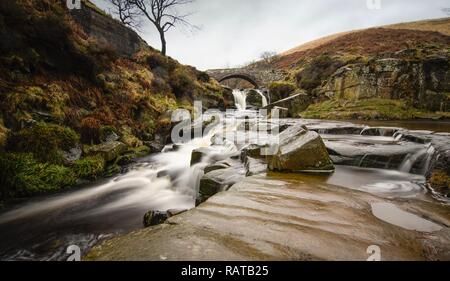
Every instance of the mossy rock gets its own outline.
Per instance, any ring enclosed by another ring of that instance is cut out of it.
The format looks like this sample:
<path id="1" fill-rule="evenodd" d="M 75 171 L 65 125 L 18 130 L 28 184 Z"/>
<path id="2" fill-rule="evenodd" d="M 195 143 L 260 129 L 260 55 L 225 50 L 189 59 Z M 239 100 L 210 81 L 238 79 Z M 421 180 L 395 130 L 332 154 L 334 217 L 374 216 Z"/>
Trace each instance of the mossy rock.
<path id="1" fill-rule="evenodd" d="M 123 143 L 118 141 L 114 141 L 110 142 L 104 143 L 101 144 L 92 146 L 87 149 L 87 154 L 90 155 L 101 155 L 102 158 L 107 162 L 111 162 L 115 160 L 127 150 L 127 146 Z"/>
<path id="2" fill-rule="evenodd" d="M 450 195 L 450 177 L 445 171 L 441 170 L 436 170 L 434 171 L 433 171 L 429 180 L 429 185 L 430 183 L 431 187 L 439 191 Z"/>
<path id="3" fill-rule="evenodd" d="M 63 188 L 71 186 L 75 184 L 77 180 L 76 174 L 70 168 L 58 165 L 38 162 L 31 153 L 7 153 L 5 154 L 0 154 L 0 197 L 1 199 L 35 195 L 58 191 Z"/>

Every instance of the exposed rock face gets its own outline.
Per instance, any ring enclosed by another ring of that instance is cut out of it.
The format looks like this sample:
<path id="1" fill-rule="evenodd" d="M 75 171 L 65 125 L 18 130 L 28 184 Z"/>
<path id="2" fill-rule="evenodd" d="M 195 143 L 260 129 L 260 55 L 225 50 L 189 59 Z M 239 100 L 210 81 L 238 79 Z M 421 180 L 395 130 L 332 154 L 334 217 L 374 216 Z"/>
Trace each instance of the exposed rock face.
<path id="1" fill-rule="evenodd" d="M 324 143 L 318 133 L 306 130 L 303 126 L 297 125 L 289 128 L 280 134 L 280 142 L 274 155 L 270 157 L 269 164 L 269 169 L 277 171 L 333 171 L 334 167 Z"/>
<path id="2" fill-rule="evenodd" d="M 395 58 L 390 58 L 374 60 L 365 64 L 363 63 L 347 65 L 337 70 L 328 81 L 325 86 L 318 90 L 322 95 L 327 97 L 352 100 L 373 98 L 392 99 L 402 99 L 417 108 L 429 111 L 449 111 L 450 109 L 450 70 L 448 57 L 429 57 L 421 61 L 411 61 Z"/>
<path id="3" fill-rule="evenodd" d="M 116 20 L 111 17 L 106 16 L 99 11 L 82 3 L 82 9 L 75 9 L 70 11 L 73 17 L 83 28 L 87 35 L 96 39 L 98 44 L 110 48 L 114 45 L 115 50 L 121 55 L 130 57 L 140 50 L 144 41 L 131 29 L 126 27 Z"/>

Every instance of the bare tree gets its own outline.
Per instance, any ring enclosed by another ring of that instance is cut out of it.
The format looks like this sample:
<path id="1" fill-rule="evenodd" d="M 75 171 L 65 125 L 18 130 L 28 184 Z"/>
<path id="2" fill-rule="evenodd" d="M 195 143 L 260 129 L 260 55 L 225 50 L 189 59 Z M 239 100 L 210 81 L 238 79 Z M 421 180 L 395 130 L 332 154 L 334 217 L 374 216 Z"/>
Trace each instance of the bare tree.
<path id="1" fill-rule="evenodd" d="M 115 12 L 114 12 L 119 18 L 122 23 L 133 28 L 139 28 L 141 24 L 141 19 L 142 13 L 135 7 L 132 4 L 129 0 L 109 0 L 110 3 L 114 6 Z"/>
<path id="2" fill-rule="evenodd" d="M 269 63 L 271 62 L 273 58 L 277 56 L 277 53 L 273 51 L 267 51 L 263 52 L 260 56 L 260 60 L 261 58 L 264 62 Z"/>
<path id="3" fill-rule="evenodd" d="M 177 10 L 178 7 L 194 2 L 194 0 L 109 0 L 114 5 L 121 20 L 125 24 L 129 25 L 132 23 L 136 22 L 136 19 L 143 16 L 149 20 L 156 28 L 160 36 L 161 44 L 161 51 L 163 55 L 166 55 L 166 47 L 167 43 L 165 38 L 166 32 L 177 25 L 183 25 L 189 27 L 198 28 L 189 23 L 187 19 L 191 14 L 180 14 Z"/>

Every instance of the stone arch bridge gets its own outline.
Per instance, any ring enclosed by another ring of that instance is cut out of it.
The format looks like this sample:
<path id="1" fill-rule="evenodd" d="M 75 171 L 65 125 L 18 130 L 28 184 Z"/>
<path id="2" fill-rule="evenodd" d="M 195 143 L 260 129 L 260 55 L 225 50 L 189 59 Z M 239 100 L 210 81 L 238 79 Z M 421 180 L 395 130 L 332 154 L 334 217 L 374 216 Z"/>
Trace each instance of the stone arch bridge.
<path id="1" fill-rule="evenodd" d="M 253 85 L 255 88 L 260 89 L 266 88 L 273 82 L 277 81 L 284 80 L 287 74 L 285 71 L 272 69 L 267 69 L 233 68 L 228 69 L 215 69 L 206 71 L 211 77 L 215 78 L 218 82 L 223 82 L 230 79 L 241 79 L 246 81 Z"/>

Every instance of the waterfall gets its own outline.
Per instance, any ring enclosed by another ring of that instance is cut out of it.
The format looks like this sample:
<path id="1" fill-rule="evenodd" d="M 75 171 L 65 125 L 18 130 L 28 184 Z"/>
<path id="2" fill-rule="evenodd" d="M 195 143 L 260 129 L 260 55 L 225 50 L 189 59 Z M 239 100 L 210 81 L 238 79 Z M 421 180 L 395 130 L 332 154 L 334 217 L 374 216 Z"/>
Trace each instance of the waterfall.
<path id="1" fill-rule="evenodd" d="M 426 147 L 417 151 L 418 152 L 408 154 L 403 161 L 399 168 L 399 171 L 409 173 L 416 162 L 420 159 L 422 159 L 422 163 L 421 164 L 422 168 L 421 173 L 425 175 L 428 170 L 428 168 L 430 164 L 435 151 L 435 149 L 431 144 Z"/>
<path id="2" fill-rule="evenodd" d="M 261 96 L 262 100 L 262 107 L 266 107 L 268 105 L 268 101 L 266 97 L 262 92 L 263 91 L 257 90 L 255 91 Z"/>
<path id="3" fill-rule="evenodd" d="M 234 89 L 233 92 L 232 91 L 235 100 L 235 104 L 236 108 L 240 111 L 246 110 L 247 106 L 246 105 L 246 97 L 247 93 L 246 91 L 242 91 L 238 89 Z"/>
<path id="4" fill-rule="evenodd" d="M 232 93 L 233 93 L 236 108 L 240 111 L 246 110 L 247 108 L 247 96 L 250 90 L 248 89 L 244 90 L 234 89 Z M 268 105 L 268 101 L 267 99 L 261 91 L 257 89 L 253 90 L 260 95 L 262 102 L 262 107 L 266 107 Z"/>

